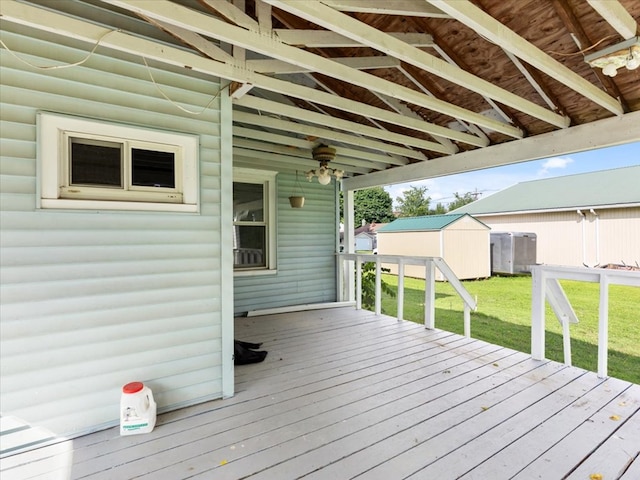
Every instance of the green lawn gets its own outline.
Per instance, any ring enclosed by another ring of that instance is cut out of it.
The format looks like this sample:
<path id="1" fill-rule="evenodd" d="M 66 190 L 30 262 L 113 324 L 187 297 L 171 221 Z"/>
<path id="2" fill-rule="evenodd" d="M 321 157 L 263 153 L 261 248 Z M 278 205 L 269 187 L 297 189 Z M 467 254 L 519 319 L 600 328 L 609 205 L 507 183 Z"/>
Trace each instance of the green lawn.
<path id="1" fill-rule="evenodd" d="M 531 276 L 515 277 L 493 277 L 489 279 L 463 282 L 466 289 L 477 299 L 478 310 L 471 313 L 471 337 L 525 352 L 530 353 L 531 319 Z M 609 304 L 609 354 L 608 375 L 640 384 L 640 288 L 611 285 Z M 560 281 L 580 322 L 571 326 L 572 364 L 592 371 L 597 371 L 597 345 L 599 288 L 597 284 L 572 281 Z M 463 334 L 463 304 L 449 283 L 436 282 L 436 328 Z M 405 278 L 404 318 L 422 324 L 424 316 L 424 280 Z M 546 323 L 546 357 L 563 362 L 562 337 L 561 327 L 551 309 L 547 306 Z M 384 295 L 382 301 L 383 313 L 395 316 L 397 309 L 397 299 Z M 397 276 L 384 274 L 382 279 L 397 291 Z"/>

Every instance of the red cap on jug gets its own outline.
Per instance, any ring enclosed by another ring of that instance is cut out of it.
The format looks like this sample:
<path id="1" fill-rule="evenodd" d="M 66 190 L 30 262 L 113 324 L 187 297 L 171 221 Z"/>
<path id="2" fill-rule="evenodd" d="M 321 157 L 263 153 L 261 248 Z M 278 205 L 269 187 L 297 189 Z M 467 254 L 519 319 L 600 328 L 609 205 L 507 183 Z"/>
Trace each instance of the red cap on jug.
<path id="1" fill-rule="evenodd" d="M 145 385 L 141 382 L 133 382 L 126 384 L 122 389 L 123 393 L 130 394 L 136 393 L 142 390 L 144 386 Z"/>

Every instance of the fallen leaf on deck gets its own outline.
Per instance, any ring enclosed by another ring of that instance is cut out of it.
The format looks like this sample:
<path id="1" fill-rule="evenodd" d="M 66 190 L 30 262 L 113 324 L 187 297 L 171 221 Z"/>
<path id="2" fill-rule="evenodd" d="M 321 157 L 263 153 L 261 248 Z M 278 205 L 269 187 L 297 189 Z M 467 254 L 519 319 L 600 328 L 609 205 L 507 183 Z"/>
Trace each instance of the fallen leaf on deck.
<path id="1" fill-rule="evenodd" d="M 590 480 L 603 480 L 603 475 L 599 473 L 593 473 L 595 474 L 591 474 L 589 477 Z"/>
<path id="2" fill-rule="evenodd" d="M 220 462 L 220 466 L 226 465 L 228 463 L 227 460 L 223 460 Z"/>
<path id="3" fill-rule="evenodd" d="M 612 420 L 616 421 L 620 420 L 620 416 L 616 415 L 611 415 L 613 416 L 608 417 Z"/>
<path id="4" fill-rule="evenodd" d="M 484 411 L 488 410 L 490 407 L 485 406 L 481 406 L 481 409 Z"/>

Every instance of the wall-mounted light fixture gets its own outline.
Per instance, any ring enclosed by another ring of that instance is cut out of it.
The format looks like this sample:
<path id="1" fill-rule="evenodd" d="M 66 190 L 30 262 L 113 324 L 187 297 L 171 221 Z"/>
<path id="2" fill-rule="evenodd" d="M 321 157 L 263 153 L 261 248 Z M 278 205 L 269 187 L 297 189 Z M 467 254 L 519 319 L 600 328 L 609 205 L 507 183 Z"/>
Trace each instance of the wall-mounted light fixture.
<path id="1" fill-rule="evenodd" d="M 313 159 L 319 161 L 319 168 L 306 172 L 306 177 L 310 183 L 315 175 L 318 177 L 318 182 L 323 185 L 328 185 L 331 181 L 331 175 L 335 176 L 339 181 L 344 175 L 344 171 L 328 167 L 328 163 L 335 158 L 336 153 L 336 149 L 322 144 L 315 147 L 312 151 Z"/>
<path id="2" fill-rule="evenodd" d="M 617 74 L 617 70 L 622 67 L 626 67 L 629 70 L 634 70 L 640 66 L 640 37 L 636 36 L 617 44 L 608 47 L 600 51 L 585 56 L 584 58 L 587 63 L 593 67 L 601 68 L 603 73 L 608 76 L 613 77 Z"/>

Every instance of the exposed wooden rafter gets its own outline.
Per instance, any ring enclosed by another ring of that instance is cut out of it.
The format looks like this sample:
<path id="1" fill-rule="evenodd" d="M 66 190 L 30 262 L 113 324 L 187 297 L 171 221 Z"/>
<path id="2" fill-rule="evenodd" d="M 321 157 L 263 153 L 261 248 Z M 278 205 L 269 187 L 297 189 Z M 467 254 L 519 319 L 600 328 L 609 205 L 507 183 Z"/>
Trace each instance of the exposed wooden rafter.
<path id="1" fill-rule="evenodd" d="M 457 106 L 446 103 L 388 81 L 345 66 L 319 56 L 283 43 L 276 39 L 263 36 L 256 32 L 249 31 L 226 23 L 213 17 L 196 12 L 176 4 L 161 0 L 150 2 L 140 3 L 130 0 L 103 0 L 103 1 L 137 13 L 153 17 L 219 40 L 250 49 L 259 53 L 308 68 L 332 77 L 345 80 L 353 84 L 417 105 L 465 120 L 516 138 L 522 138 L 522 132 L 518 129 Z M 451 138 L 450 133 L 433 133 Z M 414 49 L 401 41 L 400 43 L 408 48 Z"/>
<path id="2" fill-rule="evenodd" d="M 324 4 L 328 5 L 340 11 L 351 12 L 370 13 L 386 15 L 416 16 L 438 18 L 450 18 L 447 14 L 421 0 L 395 0 L 391 2 L 386 1 L 384 2 L 368 0 L 322 0 Z"/>
<path id="3" fill-rule="evenodd" d="M 525 99 L 494 85 L 426 52 L 406 44 L 374 28 L 335 10 L 317 1 L 311 1 L 297 2 L 293 0 L 264 0 L 275 6 L 320 25 L 331 30 L 354 39 L 363 44 L 399 59 L 476 92 L 556 126 L 564 128 L 569 125 L 566 118 Z M 461 118 L 497 131 L 501 130 L 490 127 L 456 114 L 446 112 L 456 118 Z M 409 103 L 420 104 L 413 101 Z"/>
<path id="4" fill-rule="evenodd" d="M 582 48 L 586 48 L 594 43 L 582 26 L 576 17 L 574 12 L 567 0 L 552 0 L 552 3 L 559 16 L 563 21 L 566 27 L 578 42 Z M 620 100 L 622 107 L 625 112 L 629 111 L 629 107 L 615 83 L 610 77 L 603 74 L 601 68 L 594 68 L 593 71 L 599 81 L 611 96 Z"/>
<path id="5" fill-rule="evenodd" d="M 638 31 L 638 25 L 636 21 L 617 0 L 586 0 L 624 39 L 629 39 L 637 35 Z"/>
<path id="6" fill-rule="evenodd" d="M 468 1 L 462 0 L 451 2 L 444 0 L 426 0 L 446 12 L 484 37 L 559 81 L 615 114 L 619 115 L 623 113 L 623 109 L 617 99 L 613 98 L 558 62 L 499 22 Z"/>

